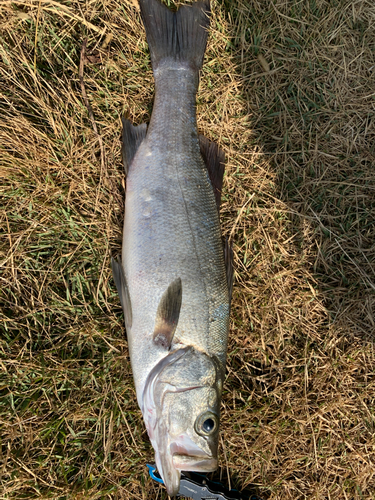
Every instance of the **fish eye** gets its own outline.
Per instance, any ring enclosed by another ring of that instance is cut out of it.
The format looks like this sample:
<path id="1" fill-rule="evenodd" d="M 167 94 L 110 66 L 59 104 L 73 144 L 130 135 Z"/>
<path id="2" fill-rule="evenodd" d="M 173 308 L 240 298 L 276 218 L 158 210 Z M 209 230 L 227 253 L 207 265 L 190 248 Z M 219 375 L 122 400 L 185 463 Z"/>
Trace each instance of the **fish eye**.
<path id="1" fill-rule="evenodd" d="M 218 428 L 218 416 L 209 411 L 200 415 L 197 419 L 195 423 L 195 429 L 197 433 L 203 436 L 209 436 L 215 433 Z"/>
<path id="2" fill-rule="evenodd" d="M 215 427 L 215 423 L 213 419 L 211 418 L 209 418 L 205 420 L 202 425 L 202 429 L 207 433 L 211 432 L 214 428 Z"/>

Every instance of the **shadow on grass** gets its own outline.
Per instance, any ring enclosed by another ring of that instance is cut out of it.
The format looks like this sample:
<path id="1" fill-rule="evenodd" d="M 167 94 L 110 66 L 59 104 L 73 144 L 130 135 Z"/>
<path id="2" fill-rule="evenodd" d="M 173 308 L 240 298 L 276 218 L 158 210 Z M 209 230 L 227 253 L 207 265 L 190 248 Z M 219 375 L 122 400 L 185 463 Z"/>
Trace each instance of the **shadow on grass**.
<path id="1" fill-rule="evenodd" d="M 350 9 L 350 2 L 291 2 L 280 4 L 257 2 L 221 2 L 231 27 L 227 46 L 236 67 L 242 113 L 248 116 L 251 140 L 239 153 L 249 160 L 238 167 L 242 173 L 242 186 L 229 185 L 236 201 L 238 214 L 234 239 L 238 285 L 233 306 L 234 325 L 229 353 L 229 380 L 224 404 L 248 448 L 249 463 L 247 474 L 240 472 L 241 481 L 261 484 L 272 498 L 322 498 L 331 494 L 356 498 L 373 491 L 373 481 L 365 472 L 372 462 L 366 443 L 371 441 L 372 374 L 374 366 L 373 345 L 375 330 L 375 225 L 374 172 L 375 148 L 373 90 L 369 70 L 374 64 L 371 18 L 365 11 Z M 230 453 L 230 426 L 224 425 L 226 434 Z"/>
<path id="2" fill-rule="evenodd" d="M 274 195 L 289 208 L 290 230 L 297 250 L 304 247 L 307 224 L 312 234 L 307 244 L 314 247 L 313 271 L 333 323 L 345 323 L 347 334 L 356 334 L 373 340 L 374 312 L 371 301 L 374 296 L 375 287 L 374 258 L 374 188 L 375 134 L 373 126 L 372 83 L 367 69 L 374 59 L 371 48 L 363 51 L 357 66 L 344 70 L 343 51 L 338 53 L 337 44 L 352 36 L 352 40 L 344 44 L 349 54 L 357 55 L 356 47 L 370 45 L 368 20 L 355 18 L 347 9 L 349 2 L 339 2 L 332 8 L 325 2 L 320 9 L 313 1 L 308 8 L 293 2 L 284 13 L 275 8 L 263 9 L 263 4 L 251 7 L 238 2 L 222 2 L 234 21 L 233 56 L 242 80 L 243 97 L 251 110 L 249 118 L 254 135 L 254 144 L 269 161 L 274 182 Z M 345 21 L 335 43 L 327 46 L 327 31 L 337 29 Z"/>

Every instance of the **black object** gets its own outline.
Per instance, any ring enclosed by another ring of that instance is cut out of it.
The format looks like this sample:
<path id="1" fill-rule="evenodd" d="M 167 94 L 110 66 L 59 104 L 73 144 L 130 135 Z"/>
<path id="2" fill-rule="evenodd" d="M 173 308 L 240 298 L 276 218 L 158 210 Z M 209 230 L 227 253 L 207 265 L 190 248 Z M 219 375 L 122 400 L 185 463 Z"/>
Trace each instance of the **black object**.
<path id="1" fill-rule="evenodd" d="M 244 491 L 240 492 L 234 489 L 230 490 L 226 488 L 220 483 L 215 482 L 208 479 L 203 475 L 192 472 L 182 472 L 181 474 L 180 487 L 178 495 L 192 498 L 194 500 L 262 500 L 258 496 L 250 492 Z M 151 478 L 160 483 L 160 484 L 164 484 L 162 479 L 156 469 L 156 466 L 147 464 Z"/>

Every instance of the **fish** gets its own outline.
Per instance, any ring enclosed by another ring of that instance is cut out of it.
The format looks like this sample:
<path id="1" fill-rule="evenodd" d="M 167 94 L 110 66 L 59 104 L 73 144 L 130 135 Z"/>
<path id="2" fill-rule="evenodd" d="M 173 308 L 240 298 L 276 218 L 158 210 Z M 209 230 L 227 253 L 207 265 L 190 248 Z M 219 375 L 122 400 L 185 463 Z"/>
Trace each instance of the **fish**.
<path id="1" fill-rule="evenodd" d="M 205 51 L 210 20 L 210 2 L 205 0 L 182 6 L 174 12 L 158 0 L 140 0 L 140 10 L 146 33 L 155 83 L 155 96 L 149 124 L 135 125 L 123 118 L 122 151 L 126 182 L 122 253 L 121 259 L 111 259 L 112 271 L 124 314 L 130 357 L 137 397 L 149 438 L 154 448 L 156 465 L 170 496 L 177 495 L 182 471 L 209 472 L 217 468 L 221 400 L 227 353 L 231 292 L 233 280 L 232 251 L 227 241 L 223 244 L 220 226 L 219 213 L 225 156 L 215 143 L 198 134 L 196 114 L 196 95 Z"/>

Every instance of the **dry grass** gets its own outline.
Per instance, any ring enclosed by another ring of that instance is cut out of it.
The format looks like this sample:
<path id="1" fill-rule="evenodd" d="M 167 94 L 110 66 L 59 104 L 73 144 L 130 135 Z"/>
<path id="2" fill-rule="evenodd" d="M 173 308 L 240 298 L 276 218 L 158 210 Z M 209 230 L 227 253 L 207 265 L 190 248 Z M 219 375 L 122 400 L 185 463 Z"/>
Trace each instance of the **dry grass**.
<path id="1" fill-rule="evenodd" d="M 218 141 L 228 159 L 222 215 L 224 229 L 234 242 L 236 272 L 227 377 L 223 401 L 221 453 L 222 478 L 241 488 L 254 484 L 265 499 L 375 499 L 374 379 L 375 289 L 375 90 L 375 8 L 372 1 L 285 0 L 215 1 L 212 28 L 198 99 L 198 127 L 209 137 Z M 152 107 L 153 81 L 144 33 L 134 1 L 105 0 L 101 1 L 1 0 L 0 4 L 1 178 L 1 355 L 0 362 L 1 482 L 0 499 L 127 499 L 166 498 L 165 492 L 148 478 L 145 463 L 154 458 L 135 399 L 122 316 L 109 267 L 110 255 L 120 252 L 123 211 L 123 186 L 120 153 L 120 117 L 126 110 L 135 122 L 148 121 Z M 104 150 L 93 129 L 81 92 L 79 71 L 80 50 L 87 35 L 89 44 L 83 80 Z"/>

